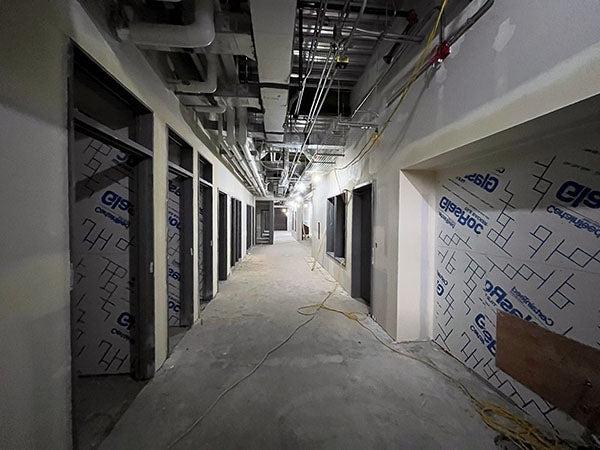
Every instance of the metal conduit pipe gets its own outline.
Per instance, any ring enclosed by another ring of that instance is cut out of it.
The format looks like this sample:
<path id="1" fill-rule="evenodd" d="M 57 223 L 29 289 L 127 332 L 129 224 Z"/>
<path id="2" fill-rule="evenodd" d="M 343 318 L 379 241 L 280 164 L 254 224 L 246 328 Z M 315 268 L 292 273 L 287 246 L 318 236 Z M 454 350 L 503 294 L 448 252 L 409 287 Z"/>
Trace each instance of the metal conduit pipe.
<path id="1" fill-rule="evenodd" d="M 326 0 L 324 4 L 322 0 L 321 0 L 318 14 L 317 25 L 315 26 L 313 36 L 309 50 L 309 54 L 310 64 L 306 77 L 303 78 L 302 83 L 302 87 L 298 96 L 295 114 L 298 115 L 304 92 L 305 91 L 307 78 L 311 75 L 313 68 L 316 54 L 317 42 L 320 35 L 325 17 L 324 11 L 326 10 L 328 1 Z"/>
<path id="2" fill-rule="evenodd" d="M 333 70 L 326 89 L 325 87 L 326 81 L 335 63 L 335 57 L 338 55 L 343 55 L 349 46 L 353 36 L 362 18 L 367 4 L 367 0 L 363 0 L 360 10 L 354 22 L 351 30 L 340 50 L 335 52 L 325 81 L 322 85 L 318 98 L 315 98 L 315 101 L 311 107 L 311 112 L 316 104 L 319 106 L 315 109 L 313 116 L 309 113 L 308 120 L 310 124 L 308 128 L 308 132 L 302 145 L 299 152 L 296 153 L 292 166 L 286 181 L 284 195 L 286 195 L 289 190 L 290 182 L 294 175 L 298 164 L 297 162 L 301 154 L 305 154 L 305 155 L 309 162 L 308 165 L 312 164 L 312 160 L 305 151 L 306 144 L 307 144 L 315 124 L 315 119 L 318 115 L 324 103 L 333 81 L 337 68 Z"/>
<path id="3" fill-rule="evenodd" d="M 280 184 L 284 186 L 287 181 L 287 179 L 289 175 L 289 149 L 285 148 L 284 149 L 282 153 L 283 161 L 283 170 L 281 174 L 280 175 Z"/>
<path id="4" fill-rule="evenodd" d="M 482 17 L 484 13 L 488 11 L 494 3 L 494 0 L 487 0 L 472 16 L 467 19 L 463 25 L 450 36 L 448 37 L 447 42 L 449 46 L 451 46 L 470 29 L 477 20 Z M 401 87 L 395 90 L 387 101 L 385 106 L 388 107 L 397 100 L 408 83 L 404 82 Z M 430 63 L 424 65 L 417 74 L 417 78 L 421 76 L 432 64 Z"/>
<path id="5" fill-rule="evenodd" d="M 235 145 L 236 140 L 235 129 L 235 110 L 231 107 L 227 107 L 227 114 L 226 118 L 227 122 L 226 127 L 227 125 L 227 134 L 226 141 L 229 146 Z"/>
<path id="6" fill-rule="evenodd" d="M 494 4 L 494 0 L 489 0 L 484 4 L 470 17 L 466 20 L 464 24 L 447 39 L 448 44 L 451 45 L 457 41 L 462 36 L 486 13 L 492 6 Z M 388 101 L 386 105 L 388 107 L 395 101 L 406 86 L 406 83 L 403 83 L 402 87 L 396 91 Z M 417 78 L 423 74 L 432 64 L 425 64 L 417 74 Z M 305 170 L 305 174 L 312 166 L 312 161 L 309 161 Z M 359 107 L 364 103 L 364 99 L 359 106 Z"/>
<path id="7" fill-rule="evenodd" d="M 262 196 L 267 194 L 264 186 L 255 161 L 248 147 L 247 132 L 247 109 L 244 107 L 236 107 L 237 117 L 237 143 L 243 154 L 243 162 L 248 168 Z"/>
<path id="8" fill-rule="evenodd" d="M 393 59 L 390 63 L 387 69 L 381 74 L 380 74 L 376 80 L 359 102 L 357 106 L 354 109 L 350 117 L 352 119 L 375 91 L 384 78 L 389 74 L 394 67 L 395 63 L 408 47 L 404 46 L 401 50 L 395 52 Z M 423 30 L 426 25 L 433 16 L 433 14 L 440 8 L 438 6 L 431 9 L 428 13 L 425 18 L 421 23 L 421 26 L 418 31 Z"/>
<path id="9" fill-rule="evenodd" d="M 219 115 L 217 121 L 218 125 L 217 143 L 219 147 L 222 145 L 223 141 L 223 119 L 222 115 Z"/>
<path id="10" fill-rule="evenodd" d="M 231 146 L 227 145 L 233 154 L 234 158 L 238 161 L 240 166 L 245 174 L 245 177 L 248 182 L 257 192 L 261 192 L 260 188 L 252 173 L 252 169 L 250 167 L 249 161 L 246 160 L 236 145 Z"/>
<path id="11" fill-rule="evenodd" d="M 228 155 L 230 163 L 238 172 L 246 183 L 249 186 L 258 193 L 262 192 L 260 183 L 256 181 L 252 172 L 251 165 L 240 153 L 235 142 L 236 138 L 235 131 L 235 112 L 233 108 L 227 108 L 227 122 L 228 133 L 227 140 L 223 141 L 223 127 L 222 116 L 218 116 L 218 125 L 217 146 L 224 150 L 225 154 Z M 233 145 L 230 144 L 229 140 L 233 140 Z"/>
<path id="12" fill-rule="evenodd" d="M 242 149 L 247 163 L 255 179 L 259 189 L 260 194 L 266 197 L 266 187 L 265 187 L 261 176 L 258 170 L 258 167 L 256 163 L 256 159 L 252 155 L 247 145 L 242 147 Z"/>
<path id="13" fill-rule="evenodd" d="M 223 155 L 228 162 L 233 172 L 250 187 L 252 188 L 252 186 L 244 179 L 246 178 L 236 163 L 236 162 L 232 155 L 226 150 L 225 150 Z"/>
<path id="14" fill-rule="evenodd" d="M 246 146 L 247 134 L 247 112 L 246 108 L 242 107 L 236 107 L 237 122 L 236 137 L 237 143 L 242 147 Z"/>
<path id="15" fill-rule="evenodd" d="M 199 95 L 216 92 L 217 86 L 217 69 L 218 63 L 216 54 L 207 54 L 207 73 L 205 81 L 181 81 L 176 83 L 172 83 L 173 89 L 176 94 Z"/>
<path id="16" fill-rule="evenodd" d="M 233 173 L 237 175 L 244 183 L 252 189 L 255 189 L 255 187 L 248 178 L 246 173 L 243 170 L 239 162 L 239 159 L 235 158 L 231 150 L 223 139 L 223 124 L 222 117 L 218 116 L 218 133 L 215 140 L 211 135 L 210 139 L 216 146 L 219 149 L 231 168 Z"/>
<path id="17" fill-rule="evenodd" d="M 224 152 L 228 159 L 231 165 L 237 172 L 240 177 L 250 188 L 254 190 L 258 193 L 259 191 L 251 176 L 248 175 L 247 169 L 242 163 L 242 159 L 236 147 L 228 145 L 226 141 L 221 141 L 220 147 Z"/>
<path id="18" fill-rule="evenodd" d="M 129 40 L 136 44 L 147 48 L 162 49 L 166 47 L 187 48 L 202 48 L 211 44 L 215 38 L 215 34 L 213 0 L 195 0 L 195 21 L 189 25 L 177 25 L 143 22 L 133 22 L 128 27 L 116 29 L 117 34 L 121 40 Z"/>
<path id="19" fill-rule="evenodd" d="M 205 105 L 207 106 L 192 106 L 192 107 L 196 112 L 203 113 L 209 113 L 222 114 L 226 112 L 227 107 L 225 106 L 219 105 L 215 106 L 209 105 Z"/>

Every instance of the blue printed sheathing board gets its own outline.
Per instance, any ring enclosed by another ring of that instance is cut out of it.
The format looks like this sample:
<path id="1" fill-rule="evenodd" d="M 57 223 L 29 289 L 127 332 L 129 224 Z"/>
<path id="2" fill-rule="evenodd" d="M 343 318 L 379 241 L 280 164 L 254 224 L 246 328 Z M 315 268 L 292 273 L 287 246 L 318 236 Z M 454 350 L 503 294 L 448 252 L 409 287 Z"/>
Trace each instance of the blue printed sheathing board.
<path id="1" fill-rule="evenodd" d="M 182 274 L 180 265 L 181 257 L 180 232 L 181 228 L 180 213 L 180 199 L 182 183 L 180 177 L 173 174 L 169 173 L 168 187 L 167 230 L 168 280 L 167 279 L 168 293 L 168 324 L 171 326 L 180 326 L 180 300 L 181 278 Z"/>
<path id="2" fill-rule="evenodd" d="M 535 323 L 552 331 L 596 348 L 600 348 L 600 305 L 597 300 L 600 289 L 600 144 L 583 137 L 536 150 L 491 158 L 471 166 L 438 173 L 437 195 L 436 268 L 434 340 L 508 396 L 527 413 L 554 426 L 565 425 L 568 419 L 551 405 L 495 367 L 496 339 L 496 311 L 501 310 Z"/>
<path id="3" fill-rule="evenodd" d="M 121 151 L 77 132 L 75 136 L 74 167 L 76 186 L 76 199 L 73 211 L 73 246 L 72 250 L 73 278 L 73 310 L 72 317 L 74 366 L 77 374 L 84 375 L 130 373 L 131 345 L 134 335 L 135 319 L 131 313 L 130 303 L 135 294 L 134 289 L 135 285 L 130 268 L 130 252 L 135 243 L 131 221 L 135 213 L 136 205 L 130 200 L 134 198 L 134 185 L 131 181 L 132 169 L 130 157 Z"/>

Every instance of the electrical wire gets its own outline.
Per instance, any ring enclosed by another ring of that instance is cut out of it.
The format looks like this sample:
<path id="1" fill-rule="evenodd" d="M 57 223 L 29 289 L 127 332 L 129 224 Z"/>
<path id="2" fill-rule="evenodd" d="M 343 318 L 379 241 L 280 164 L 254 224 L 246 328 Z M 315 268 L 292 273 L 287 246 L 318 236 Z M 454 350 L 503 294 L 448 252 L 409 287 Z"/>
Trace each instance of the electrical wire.
<path id="1" fill-rule="evenodd" d="M 337 313 L 356 323 L 370 333 L 374 338 L 391 351 L 399 355 L 423 364 L 444 377 L 447 381 L 461 392 L 471 401 L 482 420 L 488 427 L 497 432 L 512 442 L 519 448 L 523 450 L 539 449 L 544 450 L 560 450 L 569 448 L 568 444 L 555 436 L 548 436 L 527 420 L 514 414 L 502 406 L 491 402 L 480 400 L 462 383 L 451 376 L 429 361 L 398 349 L 386 342 L 371 329 L 362 322 L 369 317 L 364 312 L 346 311 L 327 306 L 324 302 L 305 306 L 298 308 L 298 313 L 302 315 L 309 315 L 313 317 L 321 310 Z M 316 258 L 313 266 L 312 271 L 316 264 Z"/>
<path id="2" fill-rule="evenodd" d="M 298 325 L 285 339 L 265 353 L 263 357 L 259 361 L 248 373 L 238 379 L 220 393 L 204 412 L 191 423 L 188 428 L 167 446 L 167 448 L 172 448 L 187 436 L 197 426 L 204 420 L 223 398 L 240 384 L 255 373 L 269 357 L 269 356 L 289 342 L 298 331 L 312 321 L 316 316 L 316 312 L 303 322 Z M 324 298 L 321 302 L 316 304 L 318 307 L 323 306 L 328 299 L 333 295 L 339 285 L 336 283 L 333 288 Z"/>
<path id="3" fill-rule="evenodd" d="M 519 448 L 523 450 L 539 449 L 544 450 L 559 450 L 568 448 L 568 446 L 556 436 L 548 436 L 527 420 L 514 414 L 505 408 L 497 404 L 480 400 L 462 383 L 452 377 L 431 362 L 407 352 L 402 351 L 394 347 L 381 338 L 378 334 L 362 322 L 369 317 L 365 312 L 351 311 L 346 311 L 328 306 L 326 303 L 340 285 L 334 281 L 334 285 L 321 302 L 304 306 L 297 308 L 297 313 L 308 318 L 297 326 L 285 339 L 268 351 L 250 371 L 221 392 L 202 414 L 190 424 L 187 429 L 169 444 L 167 448 L 172 448 L 180 442 L 202 422 L 225 396 L 243 382 L 253 375 L 273 353 L 290 341 L 299 330 L 316 318 L 318 313 L 323 310 L 339 314 L 354 322 L 367 331 L 379 342 L 389 350 L 401 356 L 415 361 L 428 367 L 442 376 L 469 399 L 486 425 L 512 442 Z M 316 264 L 316 258 L 310 270 L 314 271 Z"/>
<path id="4" fill-rule="evenodd" d="M 422 71 L 430 63 L 426 60 L 430 53 L 430 47 L 437 35 L 448 0 L 443 0 L 433 27 L 428 35 L 424 46 L 419 55 L 416 63 L 407 82 L 401 91 L 398 97 L 397 103 L 380 129 L 372 134 L 369 139 L 353 159 L 341 167 L 333 168 L 332 171 L 341 171 L 359 162 L 374 148 L 376 144 L 391 122 L 396 113 L 403 102 L 413 84 L 415 83 Z"/>

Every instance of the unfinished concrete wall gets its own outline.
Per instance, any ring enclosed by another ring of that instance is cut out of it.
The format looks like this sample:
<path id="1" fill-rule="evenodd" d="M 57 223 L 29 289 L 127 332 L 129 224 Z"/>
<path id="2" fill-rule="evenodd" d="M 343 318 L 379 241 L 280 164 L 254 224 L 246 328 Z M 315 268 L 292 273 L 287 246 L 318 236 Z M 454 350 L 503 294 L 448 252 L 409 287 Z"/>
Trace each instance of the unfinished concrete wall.
<path id="1" fill-rule="evenodd" d="M 350 267 L 341 265 L 324 253 L 324 226 L 326 222 L 326 198 L 375 179 L 373 290 L 372 308 L 374 316 L 393 337 L 402 340 L 430 338 L 433 273 L 423 274 L 416 279 L 405 274 L 413 264 L 431 270 L 433 254 L 431 237 L 424 246 L 413 245 L 413 231 L 404 232 L 403 227 L 414 227 L 416 222 L 419 230 L 431 229 L 431 188 L 421 187 L 433 184 L 425 174 L 423 180 L 413 183 L 408 176 L 401 175 L 401 171 L 417 167 L 428 168 L 428 160 L 445 154 L 448 161 L 460 159 L 462 146 L 596 94 L 600 91 L 600 33 L 596 19 L 600 14 L 600 5 L 592 0 L 565 3 L 559 0 L 522 2 L 517 0 L 495 1 L 492 8 L 453 46 L 451 56 L 435 71 L 417 81 L 371 152 L 357 163 L 343 170 L 327 173 L 316 187 L 313 199 L 313 227 L 321 223 L 321 240 L 313 239 L 313 254 L 345 288 L 349 289 Z M 378 88 L 356 119 L 372 121 L 379 115 L 382 122 L 391 111 L 384 106 L 397 86 L 393 81 Z M 385 64 L 381 60 L 383 52 L 375 52 L 368 70 L 352 93 L 356 103 Z M 451 33 L 485 2 L 473 1 L 455 21 L 448 24 L 447 32 Z M 347 149 L 347 155 L 338 165 L 350 161 L 363 147 L 368 138 L 368 133 L 353 147 Z M 428 289 L 423 290 L 425 278 L 431 280 Z M 346 242 L 347 254 L 351 248 L 350 237 Z M 399 80 L 405 72 L 400 71 L 393 79 Z M 402 201 L 405 192 L 410 201 Z M 351 218 L 351 201 L 347 216 Z M 352 228 L 348 219 L 347 230 Z"/>
<path id="2" fill-rule="evenodd" d="M 252 205 L 254 198 L 206 147 L 185 122 L 177 100 L 154 73 L 141 53 L 133 45 L 117 43 L 108 32 L 101 17 L 92 19 L 78 2 L 71 0 L 22 2 L 10 0 L 0 3 L 0 128 L 0 174 L 3 211 L 0 281 L 3 300 L 0 304 L 0 351 L 3 355 L 1 396 L 4 402 L 0 415 L 0 448 L 67 448 L 71 446 L 70 425 L 69 246 L 67 168 L 67 84 L 69 39 L 74 40 L 154 112 L 154 164 L 156 367 L 160 367 L 167 354 L 166 230 L 167 160 L 167 124 L 214 165 L 214 185 Z M 216 189 L 214 195 L 213 242 L 216 242 Z"/>

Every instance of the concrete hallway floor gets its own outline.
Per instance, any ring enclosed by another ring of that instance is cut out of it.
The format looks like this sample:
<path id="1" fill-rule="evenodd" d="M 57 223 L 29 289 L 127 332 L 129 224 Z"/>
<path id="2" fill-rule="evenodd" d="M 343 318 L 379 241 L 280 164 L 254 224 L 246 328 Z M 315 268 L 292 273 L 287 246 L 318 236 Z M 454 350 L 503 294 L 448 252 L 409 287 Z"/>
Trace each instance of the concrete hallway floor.
<path id="1" fill-rule="evenodd" d="M 486 427 L 466 397 L 437 372 L 419 362 L 397 355 L 381 344 L 366 330 L 339 314 L 322 311 L 287 343 L 273 354 L 253 375 L 225 396 L 202 422 L 173 448 L 203 449 L 478 449 L 499 448 L 495 441 L 497 433 Z M 240 262 L 226 282 L 221 283 L 217 297 L 203 311 L 202 318 L 181 340 L 171 356 L 138 396 L 100 447 L 104 449 L 164 449 L 189 427 L 227 386 L 250 371 L 266 352 L 284 339 L 306 318 L 297 313 L 297 307 L 320 302 L 335 285 L 328 274 L 318 267 L 311 272 L 307 247 L 287 237 L 270 246 L 257 246 Z M 463 383 L 480 398 L 496 402 L 513 410 L 517 410 L 458 362 L 430 343 L 395 345 L 435 364 Z M 338 287 L 326 304 L 347 311 L 367 311 L 365 306 Z M 390 343 L 389 337 L 370 318 L 364 323 Z"/>

